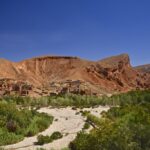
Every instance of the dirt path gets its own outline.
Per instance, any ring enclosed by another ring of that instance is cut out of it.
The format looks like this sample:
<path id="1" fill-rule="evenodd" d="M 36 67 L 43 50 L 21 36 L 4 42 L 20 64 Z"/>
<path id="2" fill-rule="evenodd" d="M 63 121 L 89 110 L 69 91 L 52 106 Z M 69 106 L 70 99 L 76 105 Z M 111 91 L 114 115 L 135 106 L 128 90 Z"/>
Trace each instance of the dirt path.
<path id="1" fill-rule="evenodd" d="M 39 134 L 47 135 L 51 135 L 53 132 L 58 131 L 59 131 L 64 135 L 62 139 L 57 140 L 51 143 L 41 146 L 33 145 L 35 144 L 33 143 L 37 141 L 37 135 L 33 137 L 29 137 L 18 143 L 12 145 L 8 145 L 4 147 L 5 149 L 10 150 L 14 149 L 23 150 L 36 150 L 37 148 L 41 148 L 41 147 L 48 150 L 55 149 L 55 150 L 59 150 L 63 148 L 68 146 L 68 145 L 76 136 L 78 132 L 82 130 L 83 127 L 85 122 L 85 118 L 82 117 L 81 114 L 75 114 L 80 111 L 79 109 L 75 110 L 72 110 L 71 107 L 66 107 L 68 108 L 58 108 L 60 109 L 54 108 L 42 108 L 38 111 L 40 112 L 44 112 L 53 116 L 54 116 L 54 120 L 52 124 L 49 128 Z M 100 114 L 102 111 L 106 111 L 110 108 L 108 107 L 104 107 L 100 106 L 96 108 L 87 108 L 83 109 L 83 111 L 85 110 L 90 111 L 93 115 L 100 116 Z"/>

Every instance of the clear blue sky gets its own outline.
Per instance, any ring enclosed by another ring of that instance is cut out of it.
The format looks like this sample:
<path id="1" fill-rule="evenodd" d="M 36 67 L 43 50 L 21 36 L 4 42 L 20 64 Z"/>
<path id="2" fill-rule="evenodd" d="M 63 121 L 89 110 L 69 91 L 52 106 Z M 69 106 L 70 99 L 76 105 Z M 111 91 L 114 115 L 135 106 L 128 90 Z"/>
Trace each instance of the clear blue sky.
<path id="1" fill-rule="evenodd" d="M 19 61 L 23 59 L 41 55 L 66 55 L 77 56 L 88 59 L 94 60 L 98 60 L 105 57 L 122 53 L 128 53 L 130 56 L 132 65 L 136 65 L 150 63 L 150 0 L 0 0 L 0 57 L 15 61 Z"/>

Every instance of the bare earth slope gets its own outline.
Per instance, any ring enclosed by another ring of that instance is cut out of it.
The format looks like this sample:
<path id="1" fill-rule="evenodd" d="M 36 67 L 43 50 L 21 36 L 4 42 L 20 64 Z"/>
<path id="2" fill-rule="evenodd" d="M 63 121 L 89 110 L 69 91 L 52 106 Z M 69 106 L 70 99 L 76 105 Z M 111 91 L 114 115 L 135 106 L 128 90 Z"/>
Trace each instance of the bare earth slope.
<path id="1" fill-rule="evenodd" d="M 107 93 L 119 91 L 124 92 L 134 89 L 144 89 L 150 87 L 150 83 L 148 82 L 150 78 L 149 72 L 144 73 L 134 68 L 130 64 L 130 60 L 128 54 L 124 54 L 120 55 L 111 57 L 95 62 L 81 59 L 77 57 L 57 56 L 50 56 L 38 57 L 26 60 L 16 63 L 11 62 L 0 58 L 0 78 L 12 78 L 12 79 L 25 81 L 31 84 L 35 87 L 43 86 L 48 87 L 51 82 L 64 82 L 69 80 L 72 81 L 79 80 L 85 82 L 88 87 L 89 88 L 97 93 L 103 93 L 104 91 Z"/>
<path id="2" fill-rule="evenodd" d="M 9 61 L 4 59 L 0 59 L 0 78 L 6 77 L 11 78 L 15 78 L 18 73 L 17 72 L 15 65 L 15 63 Z"/>

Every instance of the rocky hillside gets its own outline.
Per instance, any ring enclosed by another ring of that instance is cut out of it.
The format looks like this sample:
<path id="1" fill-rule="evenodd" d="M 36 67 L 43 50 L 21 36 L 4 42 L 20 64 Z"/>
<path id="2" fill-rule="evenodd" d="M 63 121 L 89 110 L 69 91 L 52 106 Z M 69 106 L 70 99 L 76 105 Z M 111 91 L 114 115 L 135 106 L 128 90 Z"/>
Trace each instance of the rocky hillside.
<path id="1" fill-rule="evenodd" d="M 143 65 L 135 67 L 134 66 L 135 69 L 144 73 L 150 73 L 150 64 L 145 64 L 147 65 Z"/>
<path id="2" fill-rule="evenodd" d="M 141 89 L 150 88 L 150 77 L 149 73 L 142 72 L 136 69 L 131 66 L 129 56 L 126 54 L 111 57 L 98 61 L 94 61 L 96 62 L 81 59 L 77 57 L 48 56 L 40 57 L 29 59 L 16 63 L 12 62 L 2 59 L 0 59 L 0 79 L 6 78 L 10 78 L 17 81 L 22 81 L 32 85 L 33 89 L 31 93 L 36 93 L 40 95 L 43 92 L 48 94 L 52 93 L 69 92 L 71 91 L 75 93 L 80 92 L 90 94 L 104 94 L 118 92 L 124 92 L 135 89 Z"/>

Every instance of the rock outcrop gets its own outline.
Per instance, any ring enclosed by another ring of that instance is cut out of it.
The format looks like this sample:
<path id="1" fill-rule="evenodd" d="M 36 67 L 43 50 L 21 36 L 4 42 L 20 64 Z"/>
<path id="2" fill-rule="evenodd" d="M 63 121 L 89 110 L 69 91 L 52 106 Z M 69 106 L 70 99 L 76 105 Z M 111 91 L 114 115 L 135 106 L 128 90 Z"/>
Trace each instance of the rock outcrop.
<path id="1" fill-rule="evenodd" d="M 0 96 L 11 95 L 17 95 L 24 96 L 28 96 L 30 91 L 32 91 L 32 85 L 29 84 L 29 83 L 22 81 L 16 80 L 9 78 L 3 78 L 1 79 L 0 80 Z"/>

